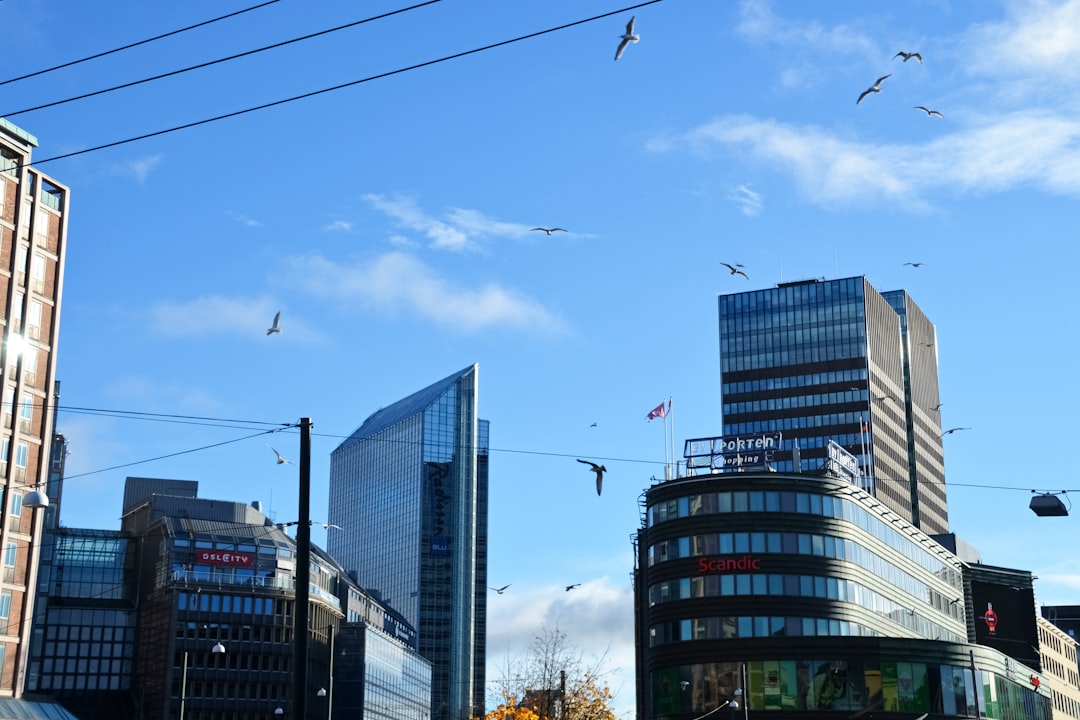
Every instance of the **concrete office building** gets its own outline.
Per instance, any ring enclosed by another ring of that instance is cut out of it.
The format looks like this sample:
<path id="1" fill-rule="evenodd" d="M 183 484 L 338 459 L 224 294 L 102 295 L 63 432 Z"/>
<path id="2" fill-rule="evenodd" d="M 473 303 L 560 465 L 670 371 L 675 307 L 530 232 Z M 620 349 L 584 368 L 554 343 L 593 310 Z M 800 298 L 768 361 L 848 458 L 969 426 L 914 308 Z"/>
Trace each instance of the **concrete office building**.
<path id="1" fill-rule="evenodd" d="M 1053 720 L 1080 720 L 1080 672 L 1078 672 L 1078 643 L 1072 635 L 1040 616 L 1037 620 L 1042 670 L 1048 679 L 1053 703 Z"/>
<path id="2" fill-rule="evenodd" d="M 38 143 L 32 135 L 0 117 L 0 327 L 3 333 L 0 348 L 0 383 L 2 387 L 0 445 L 0 478 L 6 505 L 0 513 L 0 541 L 4 550 L 4 571 L 0 586 L 0 696 L 17 697 L 22 693 L 37 569 L 36 557 L 41 529 L 41 514 L 23 506 L 23 499 L 33 492 L 43 492 L 53 428 L 55 368 L 67 233 L 68 188 L 31 167 L 32 152 Z"/>
<path id="3" fill-rule="evenodd" d="M 805 469 L 814 470 L 828 463 L 827 446 L 833 440 L 857 458 L 869 493 L 927 534 L 948 533 L 937 369 L 936 329 L 904 291 L 878 293 L 863 276 L 836 280 L 781 283 L 773 288 L 719 296 L 719 326 L 724 437 L 782 432 L 782 443 L 772 460 L 779 471 L 793 471 L 797 453 Z"/>
<path id="4" fill-rule="evenodd" d="M 377 594 L 417 629 L 419 652 L 432 663 L 432 717 L 436 720 L 463 720 L 484 715 L 486 619 L 488 476 L 488 422 L 478 418 L 478 366 L 472 365 L 376 412 L 331 453 L 328 521 L 344 529 L 328 537 L 328 549 L 362 586 Z"/>
<path id="5" fill-rule="evenodd" d="M 82 720 L 255 720 L 292 716 L 296 543 L 283 526 L 269 521 L 255 504 L 197 498 L 198 482 L 128 477 L 120 531 L 56 528 L 48 577 L 41 583 L 47 594 L 35 623 L 27 691 L 55 697 Z M 309 601 L 307 720 L 326 718 L 332 703 L 333 717 L 430 720 L 431 665 L 415 651 L 416 629 L 349 579 L 343 568 L 321 549 L 312 547 Z"/>

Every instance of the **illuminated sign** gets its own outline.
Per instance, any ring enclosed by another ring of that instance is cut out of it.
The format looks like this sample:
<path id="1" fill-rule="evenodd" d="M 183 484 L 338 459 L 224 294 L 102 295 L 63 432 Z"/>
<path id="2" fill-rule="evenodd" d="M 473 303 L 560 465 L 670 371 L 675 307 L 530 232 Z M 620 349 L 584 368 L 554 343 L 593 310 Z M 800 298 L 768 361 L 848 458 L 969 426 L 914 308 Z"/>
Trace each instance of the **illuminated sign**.
<path id="1" fill-rule="evenodd" d="M 709 469 L 763 466 L 773 460 L 773 453 L 781 447 L 782 436 L 781 432 L 767 432 L 758 434 L 717 437 L 687 440 L 684 447 L 684 456 L 688 469 Z"/>
<path id="2" fill-rule="evenodd" d="M 433 538 L 431 541 L 431 551 L 432 555 L 441 556 L 448 556 L 450 553 L 450 539 L 447 537 L 439 536 Z"/>
<path id="3" fill-rule="evenodd" d="M 240 567 L 250 567 L 254 565 L 254 555 L 250 553 L 241 553 L 230 551 L 202 549 L 196 550 L 196 563 L 201 564 Z"/>
<path id="4" fill-rule="evenodd" d="M 719 573 L 737 571 L 757 571 L 761 569 L 759 559 L 748 555 L 744 555 L 739 558 L 722 558 L 718 559 L 708 558 L 700 558 L 698 564 L 700 573 Z"/>

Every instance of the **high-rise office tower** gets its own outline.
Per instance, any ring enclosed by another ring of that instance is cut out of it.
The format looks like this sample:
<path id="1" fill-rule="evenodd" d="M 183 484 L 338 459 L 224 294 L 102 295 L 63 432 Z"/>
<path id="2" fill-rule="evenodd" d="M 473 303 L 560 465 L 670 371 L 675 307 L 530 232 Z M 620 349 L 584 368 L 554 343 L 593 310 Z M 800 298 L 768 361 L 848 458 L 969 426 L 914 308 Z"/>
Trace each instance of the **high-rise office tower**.
<path id="1" fill-rule="evenodd" d="M 904 291 L 878 293 L 863 276 L 827 281 L 812 280 L 779 284 L 773 288 L 719 296 L 719 323 L 724 436 L 782 432 L 782 451 L 775 454 L 773 465 L 778 471 L 814 470 L 827 464 L 829 440 L 856 456 L 864 474 L 863 485 L 881 502 L 928 534 L 948 533 L 937 367 L 936 329 Z M 800 467 L 795 467 L 793 456 L 800 458 Z"/>
<path id="2" fill-rule="evenodd" d="M 21 696 L 27 655 L 43 513 L 33 510 L 44 505 L 55 404 L 52 395 L 55 382 L 56 354 L 67 229 L 68 189 L 31 167 L 31 154 L 38 141 L 30 134 L 0 117 L 0 340 L 0 383 L 2 387 L 0 442 L 0 481 L 3 485 L 4 507 L 0 508 L 0 540 L 4 553 L 3 576 L 0 580 L 0 696 Z"/>
<path id="3" fill-rule="evenodd" d="M 377 595 L 417 629 L 419 652 L 432 663 L 432 720 L 463 720 L 484 715 L 486 607 L 488 474 L 488 422 L 477 417 L 477 365 L 473 365 L 372 414 L 354 433 L 331 453 L 328 522 L 343 528 L 328 535 L 328 550 L 361 586 Z"/>

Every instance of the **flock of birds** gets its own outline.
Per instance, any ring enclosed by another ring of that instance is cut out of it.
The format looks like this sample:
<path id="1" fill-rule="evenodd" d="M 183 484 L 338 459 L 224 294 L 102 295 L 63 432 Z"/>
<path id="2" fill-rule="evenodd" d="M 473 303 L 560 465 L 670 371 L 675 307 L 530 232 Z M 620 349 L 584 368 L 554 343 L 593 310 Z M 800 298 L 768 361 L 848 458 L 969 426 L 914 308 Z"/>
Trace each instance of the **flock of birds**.
<path id="1" fill-rule="evenodd" d="M 856 104 L 860 104 L 868 95 L 880 93 L 882 92 L 881 84 L 892 75 L 891 73 L 878 78 L 873 85 L 862 92 L 858 97 Z M 913 58 L 917 60 L 921 66 L 923 62 L 922 55 L 918 52 L 908 52 L 901 50 L 893 58 L 893 60 L 900 57 L 904 63 Z M 928 118 L 936 117 L 940 118 L 944 117 L 942 113 L 936 110 L 920 105 L 913 108 L 923 111 Z"/>
<path id="2" fill-rule="evenodd" d="M 620 36 L 614 60 L 620 59 L 630 44 L 639 42 L 641 36 L 635 32 L 635 17 L 631 17 L 627 24 L 624 32 Z M 579 459 L 576 461 L 590 466 L 590 470 L 595 474 L 597 496 L 602 494 L 603 475 L 607 470 L 605 466 L 588 460 Z M 859 95 L 856 104 L 860 103 L 869 95 L 881 92 L 881 84 L 890 77 L 891 73 L 877 79 L 874 84 Z M 729 270 L 730 275 L 737 275 L 749 280 L 742 263 L 729 263 L 723 262 L 722 265 Z M 280 322 L 281 311 L 275 314 L 271 326 L 266 332 L 267 336 L 282 333 Z M 901 57 L 905 63 L 913 57 L 922 65 L 923 59 L 920 53 L 900 51 L 893 59 Z M 549 236 L 556 232 L 569 232 L 562 227 L 535 227 L 530 231 L 540 231 Z M 924 106 L 914 106 L 930 117 L 944 118 L 941 112 Z M 289 463 L 278 451 L 271 447 L 275 455 L 277 464 Z M 956 427 L 945 431 L 941 437 L 960 431 L 972 429 L 967 427 Z M 511 586 L 508 584 L 501 587 L 490 587 L 497 594 L 502 595 Z M 924 266 L 923 262 L 910 262 L 903 265 L 918 268 Z M 567 592 L 580 586 L 580 582 L 564 587 Z M 896 399 L 889 396 L 875 400 Z M 940 410 L 940 404 L 932 410 Z"/>

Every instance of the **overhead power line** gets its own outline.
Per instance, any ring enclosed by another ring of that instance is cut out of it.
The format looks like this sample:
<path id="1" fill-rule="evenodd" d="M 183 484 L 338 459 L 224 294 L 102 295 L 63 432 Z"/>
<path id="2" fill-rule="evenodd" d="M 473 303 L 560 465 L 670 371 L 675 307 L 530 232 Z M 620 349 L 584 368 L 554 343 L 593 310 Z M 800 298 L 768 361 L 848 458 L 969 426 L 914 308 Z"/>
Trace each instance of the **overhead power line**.
<path id="1" fill-rule="evenodd" d="M 37 166 L 56 161 L 86 154 L 223 120 L 316 96 L 456 59 L 479 53 L 595 21 L 642 7 L 662 2 L 664 0 L 649 0 L 591 17 L 446 56 L 363 78 L 353 81 L 217 116 L 145 134 L 31 162 L 29 166 Z"/>
<path id="2" fill-rule="evenodd" d="M 170 77 L 274 49 L 378 20 L 440 2 L 443 0 L 427 0 L 421 3 L 325 30 L 236 54 L 134 81 L 44 104 L 12 112 L 0 113 L 0 117 L 11 117 L 84 99 Z"/>
<path id="3" fill-rule="evenodd" d="M 298 424 L 265 421 L 247 420 L 108 409 L 56 406 L 58 411 L 109 417 L 118 417 L 144 421 L 175 422 L 183 424 L 206 424 L 211 427 L 230 428 L 226 423 L 271 426 L 267 430 L 240 438 L 101 469 L 68 476 L 64 479 L 91 475 L 209 449 L 265 435 L 295 429 Z M 504 448 L 489 448 L 488 452 L 563 458 L 577 458 L 583 453 L 572 453 Z M 966 483 L 946 483 L 946 487 L 961 487 L 996 490 L 1029 492 L 1038 492 L 1029 487 L 1021 487 Z M 663 461 L 610 456 L 593 458 L 605 462 L 616 462 L 655 465 L 663 465 Z M 336 439 L 348 439 L 352 434 L 313 433 L 313 436 Z M 379 439 L 379 442 L 417 445 L 417 441 L 393 439 Z M 1066 489 L 1059 491 L 1080 493 L 1080 489 Z"/>
<path id="4" fill-rule="evenodd" d="M 260 4 L 192 25 L 106 51 L 20 76 L 6 80 L 0 81 L 0 85 L 5 85 L 51 72 L 103 57 L 178 34 L 252 11 L 275 3 L 280 0 L 269 0 Z"/>

